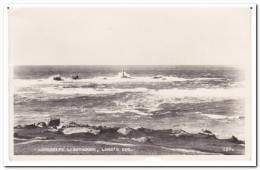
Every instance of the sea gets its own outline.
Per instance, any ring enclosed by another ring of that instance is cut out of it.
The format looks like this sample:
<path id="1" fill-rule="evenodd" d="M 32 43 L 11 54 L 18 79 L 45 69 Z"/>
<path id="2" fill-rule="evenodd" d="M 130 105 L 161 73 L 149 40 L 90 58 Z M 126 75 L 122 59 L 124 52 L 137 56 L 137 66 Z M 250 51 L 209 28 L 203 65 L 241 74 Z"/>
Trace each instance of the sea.
<path id="1" fill-rule="evenodd" d="M 14 78 L 11 82 L 13 95 L 14 125 L 19 125 L 30 124 L 40 122 L 47 122 L 52 118 L 60 118 L 63 123 L 74 122 L 78 123 L 98 126 L 117 127 L 129 127 L 133 128 L 142 127 L 152 129 L 181 129 L 191 133 L 197 133 L 203 130 L 208 130 L 215 134 L 218 138 L 230 138 L 232 135 L 241 140 L 245 140 L 245 78 L 243 70 L 229 66 L 192 66 L 188 65 L 178 66 L 130 66 L 124 65 L 120 66 L 112 65 L 106 66 L 102 65 L 88 66 L 52 65 L 50 66 L 14 66 Z M 75 80 L 71 77 L 77 75 L 80 79 Z M 61 81 L 54 80 L 54 77 L 60 77 Z"/>

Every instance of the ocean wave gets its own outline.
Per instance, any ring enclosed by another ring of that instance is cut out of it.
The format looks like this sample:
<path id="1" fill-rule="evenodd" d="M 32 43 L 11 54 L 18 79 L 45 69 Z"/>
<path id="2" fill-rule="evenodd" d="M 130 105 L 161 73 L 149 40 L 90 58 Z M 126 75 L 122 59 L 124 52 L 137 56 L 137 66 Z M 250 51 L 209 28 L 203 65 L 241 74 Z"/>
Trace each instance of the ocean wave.
<path id="1" fill-rule="evenodd" d="M 61 82 L 52 80 L 50 79 L 15 79 L 12 83 L 13 86 L 15 91 L 17 91 L 22 88 L 35 86 L 39 85 L 54 84 L 52 85 L 58 84 L 56 85 L 61 84 Z"/>
<path id="2" fill-rule="evenodd" d="M 75 80 L 70 77 L 61 77 L 58 75 L 54 75 L 47 78 L 39 79 L 15 79 L 14 81 L 14 85 L 20 87 L 18 86 L 24 87 L 32 85 L 43 84 L 58 84 L 67 83 L 71 82 L 71 83 L 75 82 L 88 83 L 96 83 L 109 84 L 114 83 L 133 82 L 166 82 L 185 81 L 194 81 L 213 80 L 218 80 L 216 79 L 223 80 L 220 78 L 186 78 L 170 76 L 166 76 L 158 75 L 154 76 L 138 77 L 131 77 L 123 78 L 121 77 L 121 73 L 119 73 L 118 76 L 106 76 L 108 77 L 103 76 L 99 76 L 91 78 L 77 79 Z M 56 77 L 60 77 L 62 79 L 58 81 L 53 79 Z"/>
<path id="3" fill-rule="evenodd" d="M 208 89 L 204 88 L 188 89 L 179 89 L 176 88 L 172 89 L 164 89 L 155 91 L 151 91 L 152 94 L 160 96 L 162 98 L 183 98 L 187 97 L 191 98 L 193 97 L 201 99 L 214 98 L 222 98 L 220 99 L 226 98 L 230 99 L 235 98 L 243 98 L 245 95 L 245 89 L 241 88 L 226 88 L 228 89 L 222 88 L 216 88 Z"/>
<path id="4" fill-rule="evenodd" d="M 177 104 L 182 103 L 193 103 L 212 102 L 226 100 L 234 99 L 235 100 L 244 98 L 244 88 L 217 88 L 207 89 L 203 88 L 191 89 L 177 89 L 179 88 L 157 90 L 145 88 L 97 88 L 79 88 L 81 87 L 73 88 L 64 88 L 64 86 L 52 86 L 48 87 L 42 87 L 35 91 L 18 91 L 14 94 L 19 98 L 16 98 L 23 101 L 34 100 L 47 101 L 51 99 L 62 99 L 73 98 L 81 96 L 99 96 L 120 95 L 124 101 L 116 100 L 110 101 L 115 103 L 115 105 L 121 110 L 111 110 L 111 112 L 125 112 L 130 109 L 134 109 L 137 114 L 144 114 L 141 112 L 145 111 L 149 113 L 155 112 L 160 110 L 160 104 L 169 103 L 173 103 Z M 125 111 L 120 109 L 125 108 Z"/>
<path id="5" fill-rule="evenodd" d="M 242 98 L 244 97 L 245 89 L 243 88 L 214 88 L 208 89 L 204 88 L 188 89 L 180 89 L 176 88 L 170 89 L 164 89 L 158 90 L 143 88 L 97 88 L 100 87 L 94 88 L 80 88 L 82 87 L 74 88 L 65 88 L 62 86 L 57 86 L 53 87 L 47 87 L 41 88 L 41 92 L 42 91 L 46 93 L 70 95 L 77 94 L 87 95 L 104 94 L 112 94 L 130 92 L 142 92 L 149 96 L 156 96 L 160 98 L 198 98 L 202 99 L 207 98 L 230 98 L 228 99 L 237 98 Z"/>
<path id="6" fill-rule="evenodd" d="M 47 93 L 57 94 L 72 95 L 78 94 L 87 95 L 92 95 L 107 94 L 112 94 L 128 92 L 144 92 L 149 90 L 146 88 L 142 88 L 124 89 L 107 89 L 99 88 L 101 89 L 87 88 L 75 88 L 77 89 L 71 88 L 53 87 L 45 87 L 47 88 L 42 88 L 41 90 Z"/>
<path id="7" fill-rule="evenodd" d="M 120 114 L 129 113 L 133 113 L 139 115 L 145 116 L 150 115 L 152 115 L 152 113 L 149 113 L 149 111 L 146 112 L 137 110 L 133 108 L 133 109 L 120 108 L 122 109 L 118 110 L 120 109 L 115 110 L 101 109 L 95 110 L 96 113 L 109 114 Z"/>

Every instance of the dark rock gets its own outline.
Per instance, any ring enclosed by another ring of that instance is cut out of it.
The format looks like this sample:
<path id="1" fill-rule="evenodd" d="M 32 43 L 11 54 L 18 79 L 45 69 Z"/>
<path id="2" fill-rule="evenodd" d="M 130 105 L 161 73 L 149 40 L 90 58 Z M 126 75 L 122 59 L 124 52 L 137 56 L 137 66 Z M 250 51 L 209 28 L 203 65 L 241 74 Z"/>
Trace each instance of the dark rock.
<path id="1" fill-rule="evenodd" d="M 60 77 L 54 77 L 53 80 L 59 81 L 64 80 Z"/>
<path id="2" fill-rule="evenodd" d="M 212 132 L 207 130 L 203 130 L 203 133 L 210 134 L 212 134 Z"/>
<path id="3" fill-rule="evenodd" d="M 240 144 L 245 144 L 245 142 L 240 140 L 238 140 L 238 138 L 234 136 L 233 136 L 229 139 L 227 140 L 233 143 Z"/>
<path id="4" fill-rule="evenodd" d="M 29 124 L 31 125 L 24 125 L 24 128 L 29 129 L 33 129 L 38 127 L 34 124 Z"/>
<path id="5" fill-rule="evenodd" d="M 63 88 L 77 88 L 77 86 L 73 85 L 65 85 L 67 86 L 63 86 Z"/>
<path id="6" fill-rule="evenodd" d="M 53 120 L 52 118 L 48 124 L 49 127 L 56 127 L 60 125 L 60 119 L 58 118 L 53 118 Z"/>
<path id="7" fill-rule="evenodd" d="M 39 127 L 35 124 L 30 124 L 26 125 L 19 125 L 14 127 L 14 129 L 32 129 L 37 128 Z"/>
<path id="8" fill-rule="evenodd" d="M 71 77 L 73 78 L 71 79 L 76 80 L 80 79 L 78 75 L 74 76 Z"/>
<path id="9" fill-rule="evenodd" d="M 35 125 L 38 127 L 42 128 L 47 126 L 45 122 L 39 122 Z"/>
<path id="10" fill-rule="evenodd" d="M 103 126 L 99 126 L 95 128 L 93 127 L 91 127 L 97 130 L 100 130 L 100 133 L 103 133 L 116 134 L 118 129 L 120 128 L 116 127 L 109 127 Z"/>
<path id="11" fill-rule="evenodd" d="M 13 128 L 15 129 L 20 129 L 25 128 L 21 125 L 18 125 Z"/>
<path id="12" fill-rule="evenodd" d="M 232 142 L 237 143 L 239 140 L 236 138 L 238 137 L 232 136 L 230 139 Z"/>

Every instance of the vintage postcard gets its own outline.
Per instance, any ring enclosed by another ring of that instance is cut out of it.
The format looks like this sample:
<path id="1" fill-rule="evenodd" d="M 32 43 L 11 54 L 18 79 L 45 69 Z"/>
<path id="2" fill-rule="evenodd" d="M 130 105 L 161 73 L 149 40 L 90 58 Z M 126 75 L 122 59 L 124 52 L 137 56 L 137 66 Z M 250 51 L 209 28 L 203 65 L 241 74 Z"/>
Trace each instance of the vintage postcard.
<path id="1" fill-rule="evenodd" d="M 41 7 L 24 7 L 10 6 L 7 11 L 8 24 L 9 92 L 9 108 L 10 112 L 9 123 L 10 140 L 9 151 L 11 160 L 61 159 L 86 160 L 90 158 L 111 158 L 119 155 L 118 159 L 140 159 L 148 157 L 170 160 L 188 159 L 209 160 L 251 160 L 251 120 L 252 116 L 251 99 L 252 21 L 252 11 L 255 6 L 223 7 L 125 6 Z"/>

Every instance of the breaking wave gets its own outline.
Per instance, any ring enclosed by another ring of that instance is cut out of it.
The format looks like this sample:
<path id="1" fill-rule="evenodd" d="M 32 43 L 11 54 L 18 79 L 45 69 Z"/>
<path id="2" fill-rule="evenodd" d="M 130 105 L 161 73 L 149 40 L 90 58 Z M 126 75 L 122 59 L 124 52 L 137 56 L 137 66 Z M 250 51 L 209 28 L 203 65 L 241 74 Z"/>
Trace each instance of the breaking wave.
<path id="1" fill-rule="evenodd" d="M 76 94 L 83 95 L 89 95 L 108 94 L 112 94 L 128 92 L 144 92 L 148 90 L 149 89 L 144 88 L 140 88 L 126 89 L 107 89 L 99 88 L 101 89 L 87 88 L 71 88 L 53 87 L 45 87 L 47 88 L 42 88 L 41 90 L 47 93 L 57 94 L 72 95 Z"/>
<path id="2" fill-rule="evenodd" d="M 162 98 L 174 98 L 174 97 L 178 98 L 182 98 L 189 97 L 189 98 L 194 97 L 202 99 L 205 98 L 242 98 L 244 95 L 244 89 L 242 88 L 220 88 L 208 89 L 204 88 L 188 89 L 179 89 L 176 88 L 172 89 L 164 89 L 150 92 L 153 94 L 155 94 L 161 97 Z"/>
<path id="3" fill-rule="evenodd" d="M 152 77 L 147 76 L 145 77 L 132 77 L 128 74 L 124 72 L 124 76 L 127 78 L 122 78 L 122 74 L 121 72 L 116 76 L 109 77 L 99 76 L 95 77 L 86 79 L 79 79 L 75 80 L 70 77 L 62 77 L 59 75 L 53 75 L 47 78 L 43 79 L 15 79 L 13 83 L 15 87 L 26 87 L 34 85 L 45 84 L 54 84 L 73 83 L 77 82 L 80 83 L 99 83 L 105 84 L 129 82 L 168 82 L 189 81 L 193 81 L 214 80 L 223 80 L 220 78 L 183 78 L 179 77 L 169 76 L 156 75 Z M 55 77 L 59 77 L 62 79 L 60 80 L 54 80 Z"/>
<path id="4" fill-rule="evenodd" d="M 205 116 L 211 119 L 221 120 L 222 119 L 227 119 L 231 120 L 244 118 L 244 116 L 237 116 L 239 115 L 235 116 L 230 116 L 222 115 L 208 114 L 201 114 L 199 115 Z"/>

